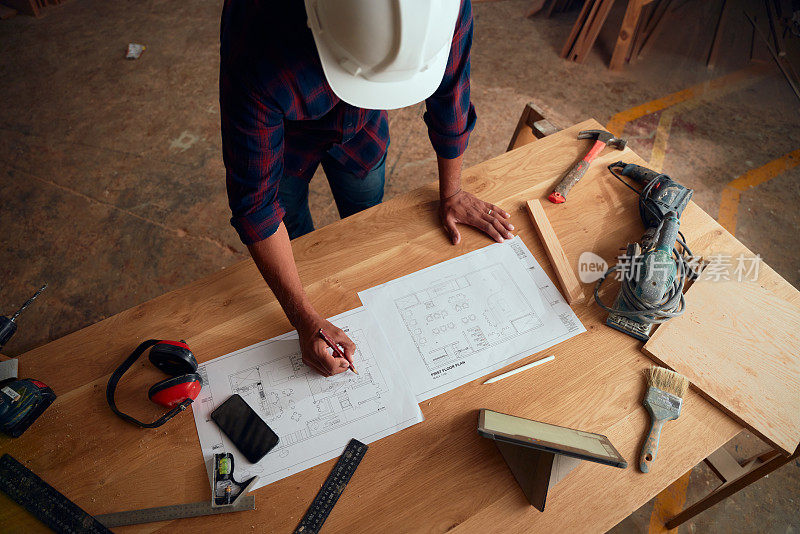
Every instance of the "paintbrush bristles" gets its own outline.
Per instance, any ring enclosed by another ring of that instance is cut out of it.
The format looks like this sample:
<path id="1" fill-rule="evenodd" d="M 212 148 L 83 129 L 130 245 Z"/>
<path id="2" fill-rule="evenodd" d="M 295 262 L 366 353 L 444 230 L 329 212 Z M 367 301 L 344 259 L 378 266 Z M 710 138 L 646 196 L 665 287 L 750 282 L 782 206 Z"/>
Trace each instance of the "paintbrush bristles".
<path id="1" fill-rule="evenodd" d="M 648 385 L 674 395 L 678 397 L 683 398 L 687 391 L 689 386 L 689 380 L 685 377 L 676 372 L 664 368 L 653 366 L 647 371 L 648 381 Z"/>

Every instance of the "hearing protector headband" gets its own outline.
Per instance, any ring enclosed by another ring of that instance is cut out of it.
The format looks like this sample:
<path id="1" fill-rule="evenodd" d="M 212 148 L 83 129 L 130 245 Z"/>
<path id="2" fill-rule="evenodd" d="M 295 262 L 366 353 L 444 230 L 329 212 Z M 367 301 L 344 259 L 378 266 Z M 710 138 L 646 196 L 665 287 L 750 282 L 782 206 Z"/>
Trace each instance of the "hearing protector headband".
<path id="1" fill-rule="evenodd" d="M 145 428 L 155 428 L 162 425 L 189 406 L 198 395 L 202 386 L 202 378 L 196 373 L 198 365 L 195 357 L 184 342 L 151 339 L 141 343 L 121 365 L 114 371 L 107 385 L 106 397 L 109 406 L 116 415 L 129 422 Z M 135 363 L 145 350 L 152 347 L 148 358 L 157 367 L 173 377 L 154 384 L 148 391 L 149 400 L 172 409 L 152 423 L 144 423 L 122 412 L 117 408 L 114 396 L 117 385 L 122 376 Z"/>

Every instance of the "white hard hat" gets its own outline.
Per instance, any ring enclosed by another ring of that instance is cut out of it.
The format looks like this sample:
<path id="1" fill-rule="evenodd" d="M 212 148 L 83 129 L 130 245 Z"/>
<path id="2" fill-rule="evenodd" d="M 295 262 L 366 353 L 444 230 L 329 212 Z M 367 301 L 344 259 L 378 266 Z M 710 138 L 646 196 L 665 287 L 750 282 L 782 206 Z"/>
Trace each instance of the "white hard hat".
<path id="1" fill-rule="evenodd" d="M 394 109 L 419 103 L 429 97 L 441 83 L 448 59 L 461 0 L 305 0 L 309 26 L 313 35 L 327 81 L 336 95 L 353 106 L 370 109 Z"/>

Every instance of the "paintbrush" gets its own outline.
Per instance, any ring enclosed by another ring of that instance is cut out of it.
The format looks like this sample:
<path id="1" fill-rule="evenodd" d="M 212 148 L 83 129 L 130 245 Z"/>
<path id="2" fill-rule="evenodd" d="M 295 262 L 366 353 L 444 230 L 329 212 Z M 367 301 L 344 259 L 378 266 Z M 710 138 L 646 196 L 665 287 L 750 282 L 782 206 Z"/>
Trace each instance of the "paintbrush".
<path id="1" fill-rule="evenodd" d="M 640 470 L 644 473 L 649 472 L 650 464 L 655 460 L 658 449 L 661 430 L 664 423 L 678 418 L 681 412 L 682 400 L 689 387 L 689 379 L 671 370 L 654 366 L 647 371 L 648 383 L 648 389 L 643 402 L 651 417 L 651 428 L 641 452 L 640 461 Z"/>

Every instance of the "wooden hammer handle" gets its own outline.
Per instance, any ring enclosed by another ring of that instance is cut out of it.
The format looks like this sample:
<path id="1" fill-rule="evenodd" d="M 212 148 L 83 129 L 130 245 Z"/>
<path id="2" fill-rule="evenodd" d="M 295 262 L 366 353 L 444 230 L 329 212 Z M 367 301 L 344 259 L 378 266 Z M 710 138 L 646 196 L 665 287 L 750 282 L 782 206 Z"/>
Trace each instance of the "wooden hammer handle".
<path id="1" fill-rule="evenodd" d="M 606 146 L 605 142 L 597 140 L 591 149 L 582 160 L 577 163 L 564 177 L 548 197 L 550 201 L 557 204 L 565 202 L 567 195 L 573 186 L 583 177 L 591 162 Z"/>

